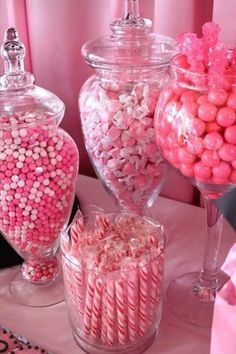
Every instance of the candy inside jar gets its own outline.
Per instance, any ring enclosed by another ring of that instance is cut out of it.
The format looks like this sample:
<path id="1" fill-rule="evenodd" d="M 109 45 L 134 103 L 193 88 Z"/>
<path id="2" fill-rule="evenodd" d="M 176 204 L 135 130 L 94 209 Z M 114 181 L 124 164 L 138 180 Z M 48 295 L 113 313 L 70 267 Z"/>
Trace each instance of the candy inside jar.
<path id="1" fill-rule="evenodd" d="M 81 90 L 79 100 L 79 106 L 86 149 L 97 174 L 105 186 L 123 208 L 142 214 L 146 206 L 151 206 L 160 190 L 165 179 L 167 169 L 158 151 L 155 139 L 153 119 L 156 104 L 161 90 L 169 80 L 169 62 L 175 51 L 175 43 L 171 38 L 151 33 L 151 20 L 143 19 L 139 16 L 137 1 L 127 1 L 127 6 L 123 18 L 115 20 L 111 25 L 112 34 L 86 43 L 81 50 L 86 62 L 96 70 L 96 74 L 87 80 Z"/>
<path id="2" fill-rule="evenodd" d="M 43 285 L 52 281 L 60 274 L 59 264 L 54 256 L 58 247 L 58 241 L 60 233 L 66 226 L 73 202 L 75 185 L 78 169 L 78 153 L 77 148 L 71 137 L 64 131 L 58 127 L 63 117 L 65 108 L 63 102 L 55 95 L 33 84 L 34 76 L 24 71 L 23 58 L 25 54 L 24 46 L 19 40 L 18 35 L 14 28 L 9 28 L 6 33 L 1 53 L 4 59 L 5 69 L 5 74 L 0 77 L 0 172 L 0 198 L 1 202 L 0 219 L 0 229 L 6 239 L 12 246 L 24 259 L 19 278 L 22 276 L 27 281 L 25 286 L 20 286 L 20 282 L 11 282 L 11 292 L 19 302 L 34 302 L 35 297 L 30 300 L 26 290 L 24 295 L 20 294 L 21 290 L 31 286 L 30 283 Z M 53 300 L 45 299 L 46 304 L 57 302 L 57 296 Z M 41 305 L 45 302 L 37 298 L 36 303 Z M 61 292 L 58 296 L 63 297 L 63 292 Z"/>
<path id="3" fill-rule="evenodd" d="M 162 300 L 163 265 L 165 241 L 162 227 L 146 216 L 141 218 L 135 214 L 125 213 L 106 214 L 99 212 L 90 211 L 89 215 L 85 217 L 79 212 L 70 227 L 68 234 L 63 234 L 61 241 L 61 247 L 63 254 L 63 270 L 66 293 L 66 300 L 75 340 L 82 348 L 90 353 L 141 353 L 152 343 L 156 335 L 161 317 Z"/>

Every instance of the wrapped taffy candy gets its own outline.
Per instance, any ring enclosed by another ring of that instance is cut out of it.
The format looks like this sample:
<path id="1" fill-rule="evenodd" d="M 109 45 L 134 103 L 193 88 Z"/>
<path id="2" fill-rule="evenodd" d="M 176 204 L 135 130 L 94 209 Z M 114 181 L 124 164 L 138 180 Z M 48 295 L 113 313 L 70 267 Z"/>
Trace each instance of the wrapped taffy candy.
<path id="1" fill-rule="evenodd" d="M 105 214 L 91 211 L 85 218 L 79 211 L 70 227 L 68 233 L 63 234 L 61 241 L 61 247 L 63 255 L 62 262 L 66 295 L 66 300 L 75 340 L 84 350 L 90 353 L 141 353 L 152 343 L 156 335 L 161 316 L 162 300 L 163 265 L 165 241 L 162 227 L 151 219 L 146 217 L 140 218 L 136 214 L 124 213 Z"/>
<path id="2" fill-rule="evenodd" d="M 82 53 L 87 63 L 95 69 L 96 73 L 86 81 L 80 92 L 79 106 L 86 149 L 98 176 L 123 208 L 143 214 L 146 205 L 151 206 L 162 186 L 166 175 L 166 168 L 157 148 L 155 139 L 153 117 L 160 91 L 169 80 L 169 63 L 176 50 L 175 41 L 168 37 L 151 33 L 151 21 L 139 16 L 137 0 L 127 1 L 127 6 L 123 18 L 115 20 L 111 25 L 112 34 L 90 41 L 83 46 Z"/>
<path id="3" fill-rule="evenodd" d="M 203 27 L 203 35 L 199 39 L 195 34 L 189 33 L 181 35 L 179 41 L 181 54 L 173 58 L 171 66 L 173 78 L 163 91 L 157 108 L 155 124 L 157 140 L 165 159 L 180 172 L 199 186 L 211 184 L 220 187 L 224 193 L 227 185 L 229 191 L 236 183 L 236 91 L 235 87 L 236 81 L 236 50 L 231 50 L 218 38 L 220 30 L 218 25 L 211 23 L 206 23 Z"/>

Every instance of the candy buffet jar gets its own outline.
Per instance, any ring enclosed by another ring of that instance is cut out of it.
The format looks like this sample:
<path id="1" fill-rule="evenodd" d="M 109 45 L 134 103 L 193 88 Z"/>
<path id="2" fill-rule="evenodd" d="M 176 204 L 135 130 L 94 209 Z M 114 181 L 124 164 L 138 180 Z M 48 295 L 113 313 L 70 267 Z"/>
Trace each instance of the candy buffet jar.
<path id="1" fill-rule="evenodd" d="M 141 353 L 149 347 L 155 339 L 161 317 L 162 305 L 163 264 L 164 256 L 165 240 L 162 227 L 149 218 L 125 213 L 107 214 L 91 213 L 85 223 L 79 217 L 71 226 L 68 234 L 64 233 L 61 239 L 61 247 L 63 255 L 62 262 L 67 306 L 74 337 L 79 346 L 87 352 L 93 354 L 109 354 L 113 353 L 134 354 Z"/>
<path id="2" fill-rule="evenodd" d="M 140 17 L 138 11 L 138 1 L 126 1 L 125 17 L 114 21 L 111 25 L 112 34 L 86 43 L 82 48 L 82 54 L 86 62 L 95 69 L 96 73 L 86 81 L 81 90 L 79 100 L 79 106 L 86 149 L 97 174 L 107 189 L 116 199 L 120 205 L 128 210 L 142 213 L 146 205 L 151 206 L 160 190 L 165 178 L 167 169 L 157 149 L 154 132 L 153 117 L 160 91 L 165 86 L 169 79 L 169 62 L 175 51 L 175 41 L 168 37 L 151 33 L 151 21 Z"/>
<path id="3" fill-rule="evenodd" d="M 12 282 L 10 288 L 11 293 L 18 301 L 28 305 L 41 306 L 55 303 L 62 299 L 64 293 L 56 290 L 50 299 L 50 282 L 53 283 L 59 274 L 59 266 L 55 254 L 58 247 L 59 236 L 68 221 L 74 197 L 75 184 L 78 170 L 78 153 L 75 143 L 67 133 L 58 127 L 63 117 L 65 108 L 63 103 L 58 97 L 42 88 L 33 85 L 34 76 L 24 71 L 23 58 L 25 54 L 24 46 L 19 40 L 18 35 L 14 28 L 10 28 L 6 31 L 5 38 L 1 51 L 5 66 L 5 72 L 0 78 L 0 198 L 1 202 L 0 215 L 0 229 L 6 239 L 24 260 L 20 272 Z M 41 287 L 32 287 L 32 284 L 41 285 Z M 32 295 L 32 288 L 35 289 L 36 294 Z M 43 285 L 47 284 L 46 291 Z"/>
<path id="4" fill-rule="evenodd" d="M 236 187 L 236 92 L 235 87 L 236 77 L 232 69 L 230 60 L 223 73 L 218 71 L 198 73 L 190 70 L 185 55 L 178 55 L 172 61 L 171 69 L 173 73 L 173 78 L 163 91 L 159 99 L 155 118 L 156 138 L 164 158 L 174 169 L 200 190 L 204 201 L 206 214 L 206 237 L 203 261 L 200 273 L 193 272 L 182 275 L 171 283 L 167 293 L 167 297 L 170 307 L 177 316 L 190 323 L 206 327 L 211 326 L 212 322 L 213 307 L 217 291 L 224 281 L 222 275 L 218 274 L 218 257 L 223 220 L 215 202 L 218 198 L 231 191 Z"/>

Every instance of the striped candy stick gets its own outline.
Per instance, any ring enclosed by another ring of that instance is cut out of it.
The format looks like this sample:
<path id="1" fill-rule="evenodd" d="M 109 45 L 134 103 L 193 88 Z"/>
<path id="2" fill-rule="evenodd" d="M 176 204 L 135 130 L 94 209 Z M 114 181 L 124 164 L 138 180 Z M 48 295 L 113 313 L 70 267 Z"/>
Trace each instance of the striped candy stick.
<path id="1" fill-rule="evenodd" d="M 115 289 L 114 282 L 113 280 L 109 280 L 108 279 L 106 288 L 107 292 L 107 343 L 110 347 L 114 345 L 115 341 L 115 324 L 116 320 L 115 309 Z"/>
<path id="2" fill-rule="evenodd" d="M 157 307 L 159 300 L 162 287 L 163 269 L 163 264 L 164 256 L 162 253 L 159 257 L 151 262 L 151 276 L 150 297 L 150 301 L 149 314 L 148 316 L 149 320 L 149 324 L 152 325 L 156 313 Z"/>
<path id="3" fill-rule="evenodd" d="M 103 288 L 103 286 L 101 278 L 96 279 L 95 291 L 94 289 L 93 305 L 91 321 L 91 337 L 93 340 L 97 340 L 100 336 L 101 324 L 102 304 Z"/>
<path id="4" fill-rule="evenodd" d="M 85 335 L 89 335 L 91 330 L 91 321 L 93 306 L 93 302 L 95 286 L 95 280 L 96 278 L 94 274 L 88 273 L 87 278 L 87 283 L 86 292 L 85 303 L 83 320 L 84 327 L 83 325 L 84 333 Z"/>
<path id="5" fill-rule="evenodd" d="M 122 272 L 126 280 L 127 301 L 128 323 L 128 334 L 129 340 L 133 342 L 137 338 L 138 332 L 138 320 L 139 322 L 138 313 L 138 282 L 137 263 L 133 261 L 128 266 L 124 267 L 124 272 Z"/>
<path id="6" fill-rule="evenodd" d="M 124 281 L 121 279 L 119 279 L 115 281 L 116 301 L 117 322 L 118 336 L 118 340 L 119 344 L 123 345 L 126 344 L 128 335 L 127 324 L 128 319 L 127 318 L 127 304 L 125 290 Z"/>
<path id="7" fill-rule="evenodd" d="M 85 297 L 84 280 L 84 269 L 82 264 L 77 267 L 73 274 L 75 290 L 75 292 L 77 300 L 77 309 L 79 312 L 81 316 L 81 320 L 83 318 L 84 310 Z"/>
<path id="8" fill-rule="evenodd" d="M 103 289 L 102 306 L 101 323 L 101 340 L 103 344 L 106 344 L 107 342 L 107 291 L 105 286 Z"/>
<path id="9" fill-rule="evenodd" d="M 149 292 L 149 287 L 150 267 L 147 260 L 141 262 L 139 270 L 139 335 L 144 336 L 147 330 L 148 322 L 148 316 Z"/>
<path id="10" fill-rule="evenodd" d="M 82 214 L 80 210 L 78 210 L 74 218 L 70 228 L 70 236 L 72 245 L 77 243 L 78 241 L 79 243 L 81 233 L 84 231 L 84 219 Z"/>

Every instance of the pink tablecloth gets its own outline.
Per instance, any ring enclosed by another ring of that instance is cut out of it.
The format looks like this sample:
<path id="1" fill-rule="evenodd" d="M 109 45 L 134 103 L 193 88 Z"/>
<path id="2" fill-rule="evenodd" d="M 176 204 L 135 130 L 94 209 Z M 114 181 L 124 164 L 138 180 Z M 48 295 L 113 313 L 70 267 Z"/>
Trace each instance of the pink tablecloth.
<path id="1" fill-rule="evenodd" d="M 83 352 L 75 343 L 72 336 L 64 302 L 57 305 L 45 308 L 31 308 L 15 303 L 9 294 L 8 287 L 9 282 L 16 272 L 18 268 L 0 270 L 0 324 L 4 325 L 13 331 L 26 337 L 31 341 L 47 349 L 56 354 L 82 354 Z M 159 197 L 152 210 L 154 216 L 165 225 L 167 240 L 165 271 L 165 287 L 167 287 L 171 280 L 184 272 L 198 270 L 201 264 L 204 242 L 204 210 L 187 204 Z M 176 318 L 164 303 L 163 315 L 158 336 L 153 344 L 144 354 L 209 354 L 210 346 L 210 329 L 199 328 L 186 323 Z M 97 180 L 80 175 L 78 183 L 78 194 L 83 210 L 90 204 L 97 204 L 108 210 L 114 209 L 114 204 Z M 219 259 L 221 264 L 229 249 L 235 241 L 235 231 L 225 221 Z"/>

